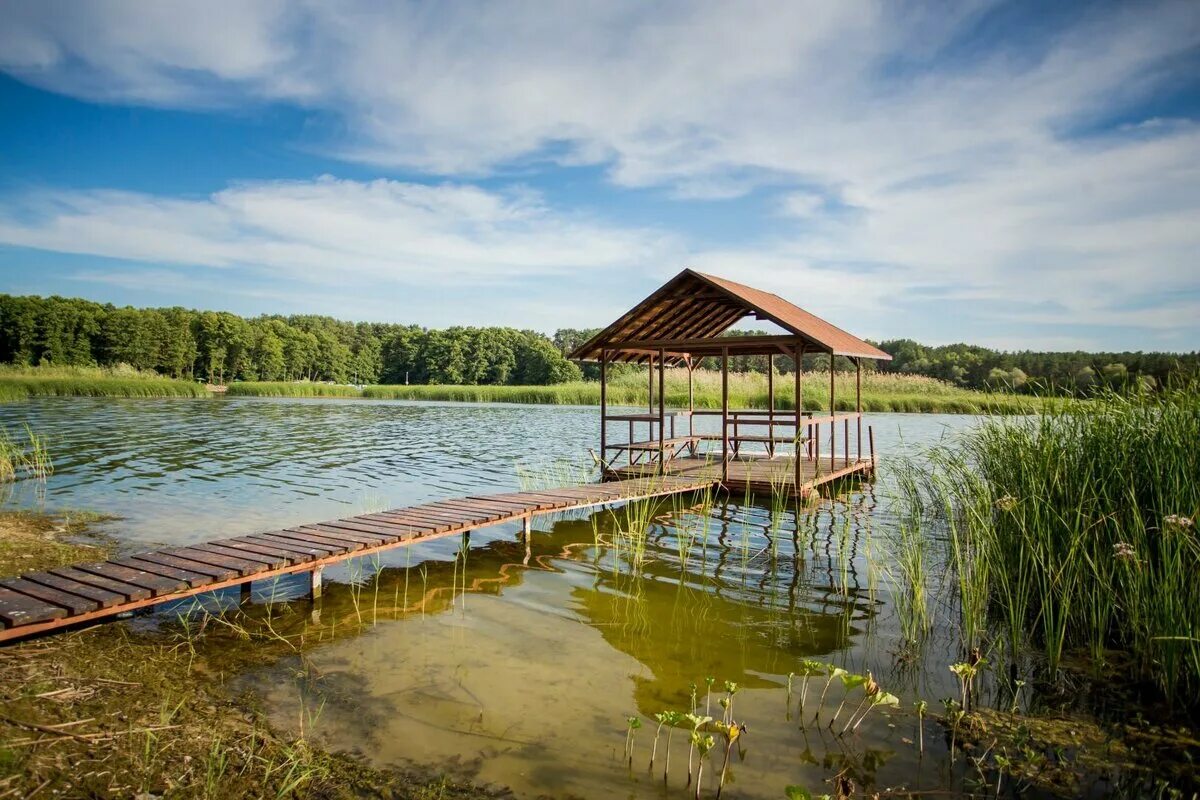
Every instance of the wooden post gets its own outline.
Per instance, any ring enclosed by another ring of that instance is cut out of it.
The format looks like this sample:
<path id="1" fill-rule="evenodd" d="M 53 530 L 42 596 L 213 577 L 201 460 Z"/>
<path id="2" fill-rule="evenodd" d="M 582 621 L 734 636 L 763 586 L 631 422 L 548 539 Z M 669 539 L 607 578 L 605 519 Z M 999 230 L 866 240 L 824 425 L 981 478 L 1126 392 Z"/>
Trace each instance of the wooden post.
<path id="1" fill-rule="evenodd" d="M 861 358 L 855 359 L 856 367 L 856 411 L 858 415 L 857 422 L 857 430 L 856 459 L 861 459 L 863 453 L 862 442 L 862 396 L 861 392 L 862 374 L 862 369 Z"/>
<path id="2" fill-rule="evenodd" d="M 661 347 L 658 354 L 659 366 L 658 408 L 659 426 L 659 467 L 662 473 L 666 475 L 665 452 L 665 350 Z"/>
<path id="3" fill-rule="evenodd" d="M 795 397 L 794 401 L 795 423 L 795 434 L 796 438 L 794 460 L 794 490 L 799 497 L 801 490 L 801 479 L 802 475 L 801 462 L 803 429 L 802 425 L 802 381 L 801 377 L 803 350 L 803 344 L 797 344 L 794 357 L 794 385 Z"/>
<path id="4" fill-rule="evenodd" d="M 870 451 L 872 470 L 872 476 L 874 476 L 876 463 L 874 440 L 873 433 L 873 426 L 868 426 L 868 432 Z"/>
<path id="5" fill-rule="evenodd" d="M 775 404 L 774 397 L 774 381 L 773 354 L 768 354 L 768 368 L 767 372 L 768 378 L 768 439 L 767 448 L 768 458 L 773 458 L 774 454 L 774 434 L 775 430 L 774 421 Z"/>
<path id="6" fill-rule="evenodd" d="M 247 604 L 251 602 L 252 598 L 252 581 L 248 580 L 240 585 L 240 604 Z"/>
<path id="7" fill-rule="evenodd" d="M 322 596 L 322 583 L 323 567 L 317 567 L 310 572 L 310 598 L 314 601 L 320 600 Z"/>
<path id="8" fill-rule="evenodd" d="M 687 360 L 688 378 L 688 424 L 689 448 L 690 454 L 694 457 L 697 453 L 697 443 L 690 438 L 694 436 L 694 385 L 693 381 L 694 363 L 689 356 Z"/>
<path id="9" fill-rule="evenodd" d="M 829 460 L 831 473 L 835 468 L 836 442 L 836 426 L 833 420 L 835 413 L 835 356 L 832 350 L 830 352 L 830 395 L 829 412 L 831 420 L 830 423 L 830 453 Z"/>
<path id="10" fill-rule="evenodd" d="M 607 460 L 607 436 L 606 432 L 607 422 L 607 401 L 606 382 L 607 360 L 607 351 L 602 349 L 600 364 L 600 402 L 601 410 L 600 433 L 600 465 L 602 478 L 605 477 Z"/>
<path id="11" fill-rule="evenodd" d="M 844 433 L 843 442 L 844 462 L 843 467 L 844 467 L 849 465 L 849 420 L 847 417 L 844 421 Z"/>
<path id="12" fill-rule="evenodd" d="M 729 351 L 728 347 L 722 347 L 722 473 L 722 483 L 727 483 L 728 477 L 728 466 L 729 444 L 728 432 L 729 412 L 728 389 L 728 361 Z"/>
<path id="13" fill-rule="evenodd" d="M 525 550 L 523 564 L 528 565 L 531 555 L 531 516 L 525 516 L 522 521 L 522 536 L 524 543 Z"/>

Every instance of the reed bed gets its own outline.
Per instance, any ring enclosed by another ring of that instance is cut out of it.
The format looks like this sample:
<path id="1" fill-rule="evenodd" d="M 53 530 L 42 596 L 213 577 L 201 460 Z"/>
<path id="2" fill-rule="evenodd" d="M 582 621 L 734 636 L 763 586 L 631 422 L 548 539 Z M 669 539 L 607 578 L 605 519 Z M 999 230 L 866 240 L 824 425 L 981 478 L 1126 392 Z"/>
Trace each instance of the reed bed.
<path id="1" fill-rule="evenodd" d="M 48 367 L 22 368 L 0 365 L 0 402 L 15 402 L 33 397 L 50 396 L 67 397 L 72 396 L 137 398 L 142 397 L 205 397 L 209 394 L 204 385 L 193 382 L 162 377 L 156 373 L 140 371 L 127 367 L 100 368 L 96 367 Z"/>
<path id="2" fill-rule="evenodd" d="M 1200 686 L 1200 595 L 1194 587 L 1200 564 L 1200 384 L 1149 396 L 1106 396 L 1086 402 L 1063 401 L 1045 405 L 1038 415 L 1020 419 L 989 419 L 954 442 L 931 449 L 925 463 L 912 463 L 900 474 L 900 484 L 914 517 L 934 518 L 944 527 L 958 584 L 964 647 L 986 649 L 997 643 L 1014 655 L 1030 644 L 1042 652 L 1052 675 L 1069 651 L 1086 652 L 1097 669 L 1105 667 L 1114 648 L 1131 655 L 1138 678 L 1154 683 L 1168 700 L 1195 707 Z"/>
<path id="3" fill-rule="evenodd" d="M 230 384 L 228 394 L 240 396 L 323 397 L 361 397 L 379 399 L 566 405 L 599 405 L 600 398 L 599 383 L 580 381 L 542 386 L 476 385 L 383 385 L 362 387 L 314 383 L 246 382 Z M 955 387 L 945 382 L 923 376 L 869 373 L 863 375 L 863 408 L 868 412 L 1003 413 L 1032 413 L 1038 400 L 1025 396 L 983 393 Z M 767 377 L 756 373 L 738 373 L 730 375 L 730 403 L 735 408 L 764 408 L 768 407 Z M 629 373 L 609 380 L 608 401 L 611 405 L 641 406 L 649 402 L 646 373 Z M 694 376 L 694 407 L 705 409 L 720 409 L 721 379 L 718 372 L 697 369 Z M 807 373 L 802 376 L 804 409 L 829 410 L 829 373 Z M 688 407 L 687 370 L 668 370 L 665 379 L 665 405 L 674 408 Z M 839 372 L 834 379 L 837 410 L 855 409 L 855 374 Z M 794 382 L 791 375 L 779 375 L 775 383 L 776 408 L 794 408 Z"/>

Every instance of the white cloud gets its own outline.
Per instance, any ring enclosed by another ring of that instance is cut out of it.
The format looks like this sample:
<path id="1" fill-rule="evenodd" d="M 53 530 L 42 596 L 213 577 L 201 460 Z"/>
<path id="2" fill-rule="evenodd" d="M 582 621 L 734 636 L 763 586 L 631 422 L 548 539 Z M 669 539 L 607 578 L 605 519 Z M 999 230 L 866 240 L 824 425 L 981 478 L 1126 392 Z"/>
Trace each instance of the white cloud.
<path id="1" fill-rule="evenodd" d="M 1022 325 L 1067 324 L 1200 334 L 1196 259 L 1200 251 L 1200 134 L 1191 122 L 1137 116 L 1138 103 L 1196 81 L 1182 72 L 1200 45 L 1200 16 L 1193 1 L 1097 6 L 1007 30 L 989 16 L 996 3 L 667 2 L 415 4 L 285 2 L 196 4 L 45 0 L 0 5 L 0 68 L 36 85 L 86 99 L 191 108 L 280 101 L 339 116 L 346 136 L 335 141 L 303 142 L 352 160 L 461 178 L 543 163 L 603 165 L 619 187 L 662 187 L 677 200 L 732 198 L 766 185 L 779 191 L 777 234 L 755 244 L 693 252 L 692 264 L 781 290 L 863 333 L 897 335 L 930 323 L 900 316 L 916 307 L 935 317 L 949 304 L 1002 304 L 1016 336 Z M 505 276 L 650 264 L 669 272 L 682 246 L 660 234 L 583 220 L 520 197 L 457 185 L 327 182 L 241 185 L 197 201 L 112 193 L 65 193 L 31 225 L 10 214 L 0 232 L 10 243 L 173 263 L 254 264 L 309 278 L 337 263 L 368 274 Z M 1156 294 L 1180 297 L 1168 307 L 1125 302 Z"/>
<path id="2" fill-rule="evenodd" d="M 459 281 L 494 282 L 539 275 L 566 274 L 582 269 L 625 269 L 655 265 L 672 246 L 670 237 L 649 229 L 621 229 L 587 217 L 551 211 L 527 190 L 499 193 L 461 184 L 429 185 L 382 180 L 364 182 L 325 177 L 316 180 L 243 183 L 203 198 L 185 200 L 119 191 L 44 192 L 12 198 L 0 210 L 0 242 L 17 246 L 156 263 L 227 269 L 245 267 L 303 281 L 384 280 L 391 282 L 442 283 Z"/>

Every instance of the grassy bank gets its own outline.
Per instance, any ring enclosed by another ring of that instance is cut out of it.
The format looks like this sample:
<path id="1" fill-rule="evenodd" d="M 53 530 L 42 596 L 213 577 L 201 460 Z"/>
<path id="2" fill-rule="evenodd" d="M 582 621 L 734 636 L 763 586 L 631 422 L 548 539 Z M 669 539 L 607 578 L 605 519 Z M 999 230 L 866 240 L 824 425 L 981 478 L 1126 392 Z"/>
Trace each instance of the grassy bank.
<path id="1" fill-rule="evenodd" d="M 205 397 L 209 394 L 204 385 L 189 381 L 171 379 L 127 368 L 57 367 L 17 368 L 0 366 L 0 402 L 12 402 L 39 396 L 140 397 Z"/>
<path id="2" fill-rule="evenodd" d="M 914 465 L 903 482 L 915 511 L 945 525 L 957 578 L 964 646 L 1006 653 L 1015 662 L 1028 647 L 1040 652 L 1051 676 L 1069 655 L 1078 654 L 1096 670 L 1132 661 L 1130 679 L 1152 682 L 1167 699 L 1195 708 L 1200 687 L 1200 594 L 1195 591 L 1195 577 L 1200 574 L 1200 445 L 1200 385 L 1148 397 L 1129 398 L 1110 396 L 1083 403 L 1061 402 L 1046 406 L 1039 415 L 1024 419 L 990 420 L 951 444 L 932 450 L 929 464 Z"/>
<path id="3" fill-rule="evenodd" d="M 576 382 L 544 386 L 488 386 L 386 385 L 357 387 L 309 383 L 245 382 L 230 384 L 229 395 L 289 397 L 359 397 L 389 399 L 572 405 L 598 405 L 601 398 L 597 382 Z M 920 376 L 869 374 L 863 376 L 863 407 L 868 411 L 967 413 L 1026 413 L 1036 407 L 1033 398 L 1004 394 L 990 394 L 961 389 L 941 381 Z M 767 376 L 756 374 L 730 375 L 730 403 L 736 408 L 767 408 Z M 647 404 L 647 383 L 645 375 L 630 374 L 610 381 L 608 393 L 609 404 L 638 406 Z M 697 371 L 694 379 L 696 408 L 720 409 L 721 385 L 719 372 Z M 813 373 L 802 376 L 803 405 L 806 409 L 827 410 L 829 405 L 828 373 Z M 665 401 L 670 408 L 688 407 L 687 371 L 668 370 L 665 383 Z M 836 405 L 839 410 L 853 410 L 855 399 L 855 375 L 843 372 L 835 378 Z M 794 407 L 794 385 L 791 375 L 776 378 L 776 406 L 782 409 Z"/>
<path id="4" fill-rule="evenodd" d="M 312 742 L 310 736 L 282 736 L 248 703 L 235 694 L 228 683 L 242 671 L 297 655 L 281 637 L 228 635 L 211 642 L 205 631 L 165 621 L 159 630 L 116 623 L 4 647 L 0 652 L 0 797 L 177 798 L 346 798 L 381 797 L 423 800 L 494 797 L 498 794 L 445 776 L 438 770 L 374 769 L 351 755 L 329 753 Z M 107 545 L 78 539 L 85 533 L 78 514 L 73 519 L 34 514 L 0 513 L 0 577 L 80 561 L 107 558 Z"/>

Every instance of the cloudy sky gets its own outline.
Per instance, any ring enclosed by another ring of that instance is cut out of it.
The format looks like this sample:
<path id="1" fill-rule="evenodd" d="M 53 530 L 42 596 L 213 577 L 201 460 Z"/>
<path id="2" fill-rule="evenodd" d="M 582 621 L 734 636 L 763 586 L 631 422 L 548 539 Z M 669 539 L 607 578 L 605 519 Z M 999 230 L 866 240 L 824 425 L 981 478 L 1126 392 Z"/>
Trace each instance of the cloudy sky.
<path id="1" fill-rule="evenodd" d="M 222 308 L 240 313 L 317 312 L 349 318 L 426 324 L 505 324 L 542 329 L 603 324 L 685 265 L 770 289 L 864 336 L 1025 348 L 1195 349 L 1200 346 L 1200 2 L 1088 3 L 574 2 L 139 2 L 39 2 L 0 3 L 0 291 L 80 296 L 122 304 Z"/>

